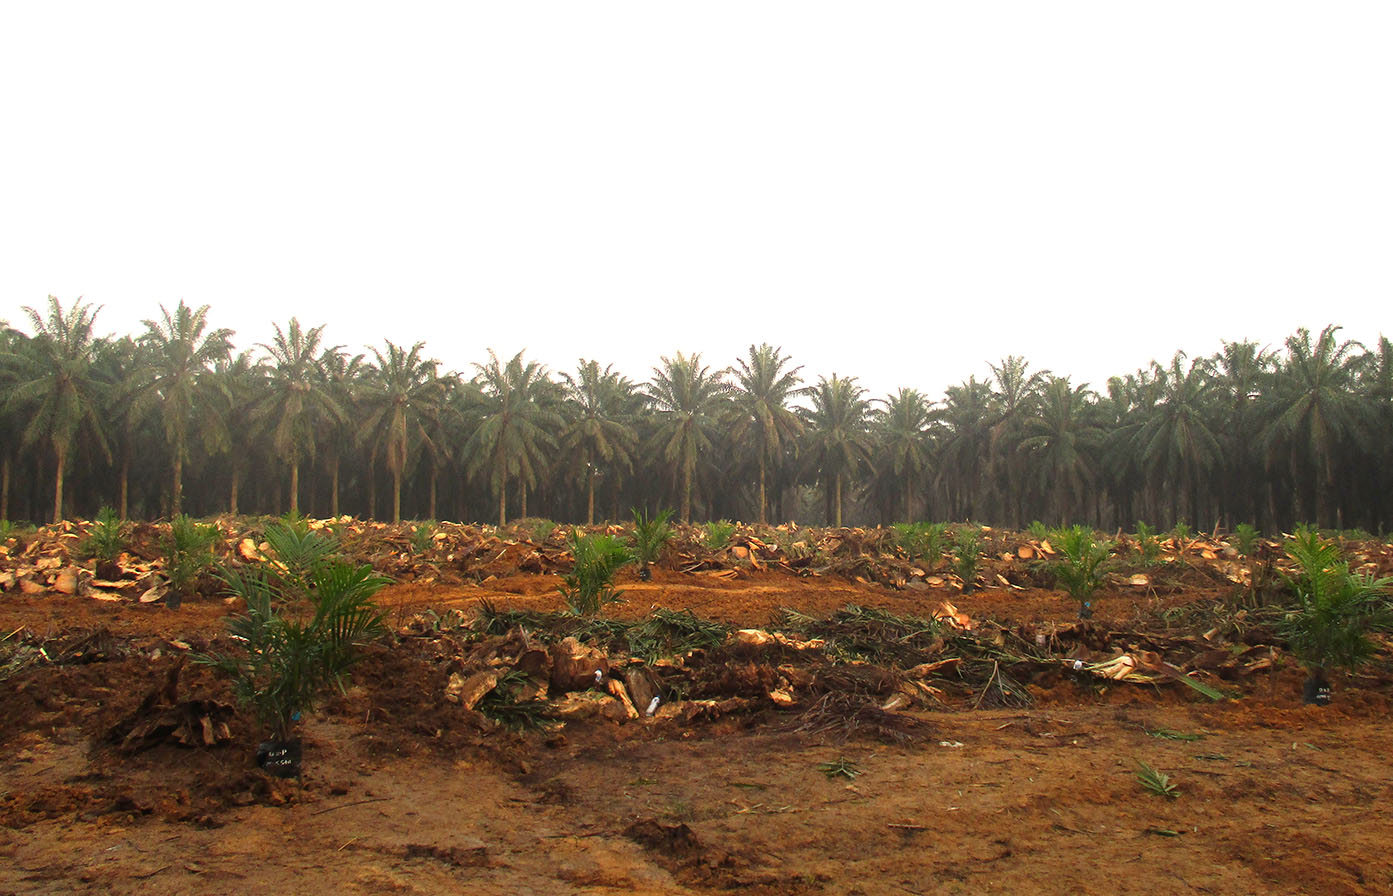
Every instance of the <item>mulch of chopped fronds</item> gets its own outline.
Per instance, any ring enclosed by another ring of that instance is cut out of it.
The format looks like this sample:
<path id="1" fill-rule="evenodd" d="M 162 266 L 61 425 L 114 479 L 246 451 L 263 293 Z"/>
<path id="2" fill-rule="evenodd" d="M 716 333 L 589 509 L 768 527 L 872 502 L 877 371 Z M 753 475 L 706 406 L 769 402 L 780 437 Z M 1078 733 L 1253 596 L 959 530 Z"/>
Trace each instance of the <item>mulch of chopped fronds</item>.
<path id="1" fill-rule="evenodd" d="M 821 620 L 787 608 L 781 610 L 774 623 L 773 629 L 807 639 L 821 638 L 827 642 L 826 650 L 832 657 L 846 661 L 860 661 L 891 664 L 907 667 L 924 662 L 943 646 L 941 624 L 934 620 L 909 615 L 901 616 L 882 610 L 854 605 L 848 606 Z"/>
<path id="2" fill-rule="evenodd" d="M 689 610 L 677 611 L 659 608 L 642 620 L 634 622 L 599 616 L 579 616 L 564 612 L 547 612 L 524 610 L 503 610 L 486 601 L 481 601 L 475 627 L 483 635 L 501 636 L 517 628 L 524 629 L 543 643 L 551 643 L 570 637 L 602 649 L 621 652 L 649 662 L 665 657 L 680 656 L 694 650 L 716 648 L 725 642 L 730 630 L 725 624 L 699 617 Z"/>
<path id="3" fill-rule="evenodd" d="M 793 727 L 796 731 L 844 740 L 854 737 L 868 737 L 890 743 L 906 743 L 926 740 L 933 734 L 927 722 L 914 717 L 882 709 L 875 699 L 857 693 L 830 691 L 815 699 L 796 719 Z"/>
<path id="4" fill-rule="evenodd" d="M 481 700 L 478 708 L 483 715 L 508 727 L 524 730 L 541 728 L 550 718 L 548 705 L 540 701 L 519 699 L 521 689 L 529 683 L 529 676 L 517 670 L 510 670 L 502 675 L 494 689 Z"/>
<path id="5" fill-rule="evenodd" d="M 730 630 L 725 624 L 698 617 L 689 610 L 675 611 L 658 608 L 647 618 L 629 628 L 626 633 L 630 655 L 650 662 L 663 657 L 680 656 L 698 649 L 713 649 L 724 643 Z"/>
<path id="6" fill-rule="evenodd" d="M 1033 699 L 1024 685 L 1014 679 L 1002 663 L 995 660 L 969 660 L 958 665 L 958 672 L 963 681 L 972 687 L 977 696 L 973 704 L 974 708 L 1023 707 L 1033 703 Z"/>

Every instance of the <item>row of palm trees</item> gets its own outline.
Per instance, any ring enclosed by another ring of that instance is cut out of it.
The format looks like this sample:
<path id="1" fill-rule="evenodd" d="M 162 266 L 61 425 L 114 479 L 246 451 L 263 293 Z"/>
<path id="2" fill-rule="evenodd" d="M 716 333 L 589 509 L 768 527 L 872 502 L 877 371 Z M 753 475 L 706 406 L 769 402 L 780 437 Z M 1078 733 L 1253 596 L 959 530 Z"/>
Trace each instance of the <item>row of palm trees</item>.
<path id="1" fill-rule="evenodd" d="M 230 329 L 211 327 L 208 306 L 163 308 L 136 336 L 97 336 L 95 307 L 50 298 L 45 310 L 25 309 L 31 332 L 0 326 L 0 516 L 87 513 L 111 503 L 122 516 L 300 511 L 377 517 L 380 490 L 391 493 L 391 516 L 473 518 L 535 515 L 574 521 L 619 517 L 630 507 L 677 506 L 681 518 L 797 519 L 835 524 L 928 518 L 971 519 L 1019 527 L 1032 519 L 1129 527 L 1134 520 L 1288 526 L 1298 520 L 1383 531 L 1393 498 L 1393 345 L 1383 336 L 1373 348 L 1339 339 L 1339 327 L 1298 331 L 1278 350 L 1233 341 L 1212 357 L 1175 357 L 1109 380 L 1101 391 L 1040 370 L 1012 355 L 932 399 L 912 387 L 873 400 L 853 377 L 824 376 L 811 383 L 779 348 L 761 344 L 724 370 L 703 363 L 700 354 L 666 356 L 644 384 L 589 359 L 558 375 L 520 353 L 504 361 L 493 353 L 466 374 L 444 372 L 420 343 L 351 353 L 293 319 L 267 343 L 235 352 Z"/>

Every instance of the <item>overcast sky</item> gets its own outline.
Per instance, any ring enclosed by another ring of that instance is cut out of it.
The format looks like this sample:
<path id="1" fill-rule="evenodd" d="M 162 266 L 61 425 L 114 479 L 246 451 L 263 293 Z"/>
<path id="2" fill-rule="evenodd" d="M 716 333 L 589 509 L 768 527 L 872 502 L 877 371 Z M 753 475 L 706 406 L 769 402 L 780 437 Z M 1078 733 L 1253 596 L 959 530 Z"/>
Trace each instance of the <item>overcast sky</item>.
<path id="1" fill-rule="evenodd" d="M 80 297 L 102 307 L 99 331 L 137 334 L 162 303 L 211 304 L 214 325 L 236 329 L 239 348 L 269 339 L 272 322 L 327 323 L 326 339 L 352 347 L 421 341 L 449 370 L 520 350 L 560 371 L 589 356 L 644 381 L 661 356 L 681 350 L 723 367 L 759 341 L 780 345 L 808 375 L 855 374 L 874 396 L 908 385 L 934 396 L 1011 352 L 1094 385 L 1182 349 L 1201 355 L 1244 337 L 1275 345 L 1298 327 L 1343 323 L 1345 337 L 1371 341 L 1387 331 L 1393 269 L 1393 5 L 1386 2 L 952 3 L 568 2 L 400 4 L 8 3 L 0 17 L 0 317 L 28 328 L 21 307 Z"/>

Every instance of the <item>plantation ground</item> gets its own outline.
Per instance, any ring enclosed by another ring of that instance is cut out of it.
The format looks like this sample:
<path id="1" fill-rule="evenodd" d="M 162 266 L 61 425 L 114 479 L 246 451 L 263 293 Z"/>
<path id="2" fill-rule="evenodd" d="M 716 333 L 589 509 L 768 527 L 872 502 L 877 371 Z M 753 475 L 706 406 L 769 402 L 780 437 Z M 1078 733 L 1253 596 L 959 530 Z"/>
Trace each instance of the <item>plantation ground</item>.
<path id="1" fill-rule="evenodd" d="M 41 643 L 52 661 L 31 664 L 0 684 L 0 893 L 192 893 L 337 891 L 347 893 L 697 893 L 739 888 L 755 893 L 1276 893 L 1393 892 L 1393 856 L 1388 853 L 1393 760 L 1386 744 L 1392 684 L 1386 654 L 1365 677 L 1338 680 L 1330 708 L 1300 706 L 1301 671 L 1284 655 L 1265 670 L 1222 683 L 1237 698 L 1214 703 L 1183 686 L 1109 682 L 1046 670 L 1027 683 L 1031 705 L 989 708 L 970 687 L 944 688 L 940 707 L 905 710 L 918 727 L 906 743 L 797 730 L 798 711 L 763 704 L 697 721 L 574 721 L 554 732 L 511 733 L 442 698 L 449 670 L 433 637 L 404 636 L 395 647 L 375 647 L 355 673 L 355 686 L 307 720 L 304 783 L 272 781 L 250 762 L 257 734 L 245 713 L 230 718 L 231 742 L 206 749 L 164 743 L 129 753 L 111 739 L 178 666 L 179 699 L 226 698 L 225 683 L 180 657 L 220 636 L 229 607 L 217 598 L 189 601 L 180 609 L 59 594 L 0 595 L 0 633 Z M 1066 629 L 1078 623 L 1075 604 L 1047 588 L 994 588 L 962 596 L 950 586 L 898 590 L 841 576 L 805 577 L 774 569 L 727 571 L 659 569 L 652 583 L 625 580 L 626 600 L 606 612 L 638 619 L 656 607 L 683 609 L 739 626 L 766 626 L 781 606 L 820 616 L 851 604 L 928 616 L 947 598 L 978 623 L 991 619 L 1012 631 Z M 512 572 L 472 584 L 410 583 L 382 593 L 394 627 L 408 632 L 427 608 L 440 617 L 490 601 L 496 609 L 558 609 L 555 574 Z M 1172 589 L 1107 588 L 1097 602 L 1096 633 L 1173 627 L 1175 636 L 1198 637 L 1225 587 L 1200 580 Z M 1135 777 L 1138 759 L 1166 773 L 1180 791 L 1173 801 L 1144 791 Z M 825 776 L 818 766 L 843 759 L 862 772 L 853 779 Z"/>

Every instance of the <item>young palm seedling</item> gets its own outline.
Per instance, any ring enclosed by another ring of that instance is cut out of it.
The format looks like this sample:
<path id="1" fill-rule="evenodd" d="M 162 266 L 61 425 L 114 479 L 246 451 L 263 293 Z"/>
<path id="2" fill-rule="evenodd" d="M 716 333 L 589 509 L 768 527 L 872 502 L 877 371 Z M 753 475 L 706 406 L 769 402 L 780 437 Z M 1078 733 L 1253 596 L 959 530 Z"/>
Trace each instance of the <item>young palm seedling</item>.
<path id="1" fill-rule="evenodd" d="M 306 593 L 284 591 L 281 580 L 268 577 L 262 569 L 223 572 L 228 592 L 246 601 L 246 612 L 228 621 L 229 632 L 242 648 L 239 652 L 201 655 L 194 658 L 230 675 L 236 699 L 250 706 L 270 738 L 258 748 L 258 765 L 281 777 L 297 777 L 300 769 L 300 744 L 292 738 L 294 726 L 328 688 L 345 689 L 349 667 L 357 660 L 360 645 L 385 633 L 384 615 L 371 601 L 376 592 L 391 580 L 375 575 L 370 565 L 357 566 L 336 558 L 317 565 L 308 578 Z M 313 609 L 309 613 L 301 606 L 281 606 L 296 597 L 307 597 Z"/>
<path id="2" fill-rule="evenodd" d="M 125 525 L 111 506 L 103 506 L 99 511 L 87 536 L 82 545 L 82 552 L 102 564 L 112 564 L 126 548 Z"/>
<path id="3" fill-rule="evenodd" d="M 1159 558 L 1161 548 L 1155 530 L 1143 521 L 1137 521 L 1135 538 L 1143 564 L 1147 566 L 1154 566 Z"/>
<path id="4" fill-rule="evenodd" d="M 170 590 L 165 599 L 166 605 L 172 609 L 178 608 L 184 598 L 196 593 L 200 578 L 213 567 L 213 548 L 221 534 L 215 525 L 200 524 L 181 514 L 171 522 L 170 532 L 164 541 L 166 566 L 165 571 Z"/>
<path id="5" fill-rule="evenodd" d="M 1109 542 L 1096 540 L 1093 531 L 1086 526 L 1076 525 L 1069 528 L 1054 531 L 1052 540 L 1061 557 L 1051 565 L 1057 581 L 1064 590 L 1080 603 L 1079 616 L 1086 619 L 1092 616 L 1091 598 L 1104 581 L 1103 566 L 1110 554 Z"/>
<path id="6" fill-rule="evenodd" d="M 310 529 L 306 519 L 292 516 L 273 522 L 267 526 L 264 535 L 274 561 L 273 567 L 283 589 L 288 591 L 303 592 L 309 588 L 314 571 L 338 552 L 340 546 L 337 537 L 327 531 Z"/>
<path id="7" fill-rule="evenodd" d="M 658 561 L 664 548 L 673 535 L 669 523 L 673 510 L 663 510 L 651 518 L 636 507 L 632 511 L 634 519 L 633 551 L 636 562 L 640 565 L 639 578 L 643 581 L 649 581 L 651 577 L 651 564 Z"/>
<path id="8" fill-rule="evenodd" d="M 563 576 L 563 584 L 559 589 L 571 613 L 580 616 L 595 616 L 604 604 L 618 601 L 623 593 L 613 588 L 613 577 L 620 568 L 634 559 L 628 549 L 617 537 L 606 534 L 580 535 L 573 531 L 569 540 L 575 563 L 572 570 Z"/>
<path id="9" fill-rule="evenodd" d="M 736 530 L 736 525 L 732 522 L 724 519 L 707 523 L 703 532 L 703 545 L 708 551 L 713 552 L 719 551 L 728 546 Z"/>
<path id="10" fill-rule="evenodd" d="M 953 570 L 962 581 L 964 594 L 970 591 L 975 587 L 980 561 L 979 529 L 967 525 L 959 530 L 955 539 L 954 550 Z"/>
<path id="11" fill-rule="evenodd" d="M 1285 617 L 1282 627 L 1291 651 L 1307 668 L 1310 674 L 1303 688 L 1303 703 L 1323 705 L 1330 703 L 1331 690 L 1325 673 L 1332 668 L 1355 669 L 1370 657 L 1375 647 L 1368 633 L 1393 624 L 1387 598 L 1393 579 L 1372 577 L 1353 573 L 1338 546 L 1322 539 L 1314 529 L 1300 528 L 1288 545 L 1287 554 L 1297 563 L 1298 573 L 1288 579 L 1295 595 L 1295 605 Z"/>

